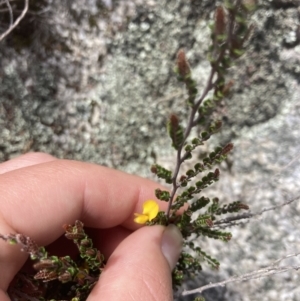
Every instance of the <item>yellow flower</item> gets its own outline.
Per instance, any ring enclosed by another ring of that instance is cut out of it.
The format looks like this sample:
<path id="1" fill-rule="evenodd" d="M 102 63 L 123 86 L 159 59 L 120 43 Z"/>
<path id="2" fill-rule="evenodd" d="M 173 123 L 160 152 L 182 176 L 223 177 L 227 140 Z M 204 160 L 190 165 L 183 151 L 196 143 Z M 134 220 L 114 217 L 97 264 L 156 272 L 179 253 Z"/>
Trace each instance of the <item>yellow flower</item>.
<path id="1" fill-rule="evenodd" d="M 159 211 L 159 206 L 156 201 L 151 200 L 147 200 L 143 205 L 143 212 L 142 214 L 136 213 L 133 214 L 136 216 L 133 221 L 139 224 L 144 224 L 148 221 L 150 221 L 154 219 L 157 215 Z"/>

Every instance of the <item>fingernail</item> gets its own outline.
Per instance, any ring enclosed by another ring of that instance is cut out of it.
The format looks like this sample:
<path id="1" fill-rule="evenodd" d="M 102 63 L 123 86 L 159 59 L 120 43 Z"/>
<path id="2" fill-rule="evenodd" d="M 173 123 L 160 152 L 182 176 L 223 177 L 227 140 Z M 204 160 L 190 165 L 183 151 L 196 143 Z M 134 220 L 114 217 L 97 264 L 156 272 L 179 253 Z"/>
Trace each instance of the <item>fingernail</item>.
<path id="1" fill-rule="evenodd" d="M 164 255 L 168 262 L 171 270 L 173 270 L 177 262 L 180 255 L 182 249 L 183 239 L 181 233 L 178 228 L 174 225 L 168 225 L 164 231 L 161 243 L 161 247 L 163 255 Z"/>

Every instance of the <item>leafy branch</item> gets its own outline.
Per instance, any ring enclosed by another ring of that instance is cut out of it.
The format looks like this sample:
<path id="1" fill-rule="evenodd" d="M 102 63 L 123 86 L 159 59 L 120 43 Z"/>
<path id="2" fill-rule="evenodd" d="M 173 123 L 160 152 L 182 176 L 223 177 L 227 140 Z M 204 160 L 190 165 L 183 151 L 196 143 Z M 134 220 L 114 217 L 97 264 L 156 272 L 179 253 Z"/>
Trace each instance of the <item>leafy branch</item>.
<path id="1" fill-rule="evenodd" d="M 197 83 L 193 78 L 191 69 L 183 49 L 178 50 L 175 70 L 179 81 L 185 85 L 187 97 L 186 104 L 190 111 L 186 127 L 182 125 L 180 118 L 175 112 L 168 118 L 167 129 L 173 146 L 176 151 L 176 159 L 174 171 L 169 170 L 158 164 L 152 166 L 151 171 L 168 184 L 172 185 L 171 191 L 156 189 L 155 194 L 158 199 L 168 202 L 168 208 L 166 214 L 160 213 L 155 219 L 147 221 L 149 225 L 174 223 L 180 230 L 184 239 L 184 248 L 176 268 L 173 273 L 173 283 L 175 287 L 181 284 L 184 276 L 197 274 L 202 268 L 200 261 L 205 261 L 214 268 L 219 268 L 219 262 L 193 243 L 194 240 L 201 236 L 221 240 L 226 242 L 231 239 L 231 233 L 218 230 L 214 225 L 219 220 L 219 216 L 226 215 L 249 209 L 247 205 L 239 201 L 234 201 L 228 204 L 221 205 L 218 198 L 210 199 L 203 196 L 197 196 L 205 189 L 220 179 L 220 170 L 213 167 L 224 161 L 233 147 L 232 143 L 217 147 L 194 165 L 195 166 L 182 174 L 183 164 L 192 158 L 196 150 L 203 146 L 210 137 L 220 131 L 222 124 L 221 120 L 213 120 L 213 112 L 229 94 L 234 82 L 226 79 L 229 67 L 245 52 L 245 45 L 253 26 L 248 24 L 248 18 L 255 7 L 255 2 L 250 0 L 225 0 L 223 5 L 217 5 L 215 12 L 214 21 L 211 27 L 211 44 L 208 50 L 208 57 L 211 67 L 207 81 L 202 92 L 198 94 Z M 199 136 L 190 139 L 193 127 L 197 129 Z"/>
<path id="2" fill-rule="evenodd" d="M 14 284 L 9 287 L 8 293 L 12 300 L 28 300 L 32 301 L 59 300 L 64 300 L 81 301 L 85 300 L 96 283 L 105 265 L 104 257 L 93 245 L 92 241 L 84 231 L 82 222 L 76 221 L 74 226 L 68 225 L 64 226 L 66 238 L 72 240 L 79 250 L 79 256 L 75 262 L 70 256 L 60 257 L 48 254 L 44 247 L 40 247 L 29 237 L 22 234 L 14 234 L 4 235 L 0 234 L 0 238 L 12 244 L 17 244 L 21 246 L 21 250 L 29 254 L 31 259 L 37 262 L 33 266 L 37 272 L 34 276 L 20 273 L 16 276 Z M 50 285 L 43 285 L 48 282 Z"/>
<path id="3" fill-rule="evenodd" d="M 176 194 L 179 188 L 182 187 L 182 182 L 179 178 L 179 174 L 183 163 L 187 160 L 192 158 L 192 152 L 196 147 L 201 145 L 220 129 L 222 125 L 221 121 L 217 120 L 209 124 L 208 130 L 201 132 L 200 138 L 194 138 L 191 145 L 186 142 L 191 133 L 192 128 L 200 125 L 208 119 L 212 112 L 222 99 L 228 95 L 229 91 L 233 84 L 232 81 L 225 82 L 225 77 L 227 69 L 231 66 L 233 61 L 241 56 L 244 52 L 244 45 L 253 26 L 247 26 L 246 18 L 249 11 L 254 8 L 241 0 L 235 1 L 225 1 L 225 4 L 217 7 L 215 14 L 215 21 L 212 27 L 212 35 L 211 33 L 212 44 L 209 50 L 209 59 L 211 64 L 211 68 L 205 88 L 198 99 L 196 99 L 198 91 L 196 87 L 196 82 L 192 78 L 191 70 L 184 51 L 181 49 L 177 55 L 177 66 L 176 70 L 179 80 L 185 84 L 188 95 L 187 103 L 190 108 L 190 113 L 185 130 L 180 123 L 179 118 L 175 113 L 171 115 L 168 122 L 168 129 L 169 135 L 172 141 L 172 146 L 177 150 L 176 165 L 174 171 L 164 175 L 165 183 L 172 183 L 172 189 L 170 195 L 167 213 L 167 217 L 170 218 L 173 203 L 176 202 Z M 208 98 L 209 91 L 213 91 L 213 95 L 212 99 Z M 224 157 L 220 160 L 224 160 L 226 155 L 230 150 L 226 151 L 223 149 Z M 162 176 L 152 168 L 152 172 L 156 173 L 158 177 Z M 156 164 L 156 168 L 163 169 Z M 229 147 L 232 149 L 232 143 Z"/>

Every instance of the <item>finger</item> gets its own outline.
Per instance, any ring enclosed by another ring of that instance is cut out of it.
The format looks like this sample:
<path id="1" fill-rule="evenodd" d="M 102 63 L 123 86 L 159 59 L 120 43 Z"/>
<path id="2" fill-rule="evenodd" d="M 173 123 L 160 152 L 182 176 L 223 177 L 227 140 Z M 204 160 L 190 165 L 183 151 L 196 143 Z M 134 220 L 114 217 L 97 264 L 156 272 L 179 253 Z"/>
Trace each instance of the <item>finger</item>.
<path id="1" fill-rule="evenodd" d="M 17 232 L 27 235 L 36 240 L 39 245 L 46 245 L 57 239 L 63 232 L 62 225 L 67 223 L 72 224 L 77 219 L 82 220 L 87 226 L 97 228 L 110 228 L 121 224 L 130 229 L 136 229 L 137 225 L 133 223 L 133 212 L 141 212 L 142 204 L 146 199 L 155 199 L 154 189 L 159 186 L 151 181 L 96 165 L 66 160 L 56 160 L 16 170 L 0 175 L 0 193 L 1 197 L 0 208 L 0 233 L 4 234 Z M 9 246 L 1 241 L 0 270 L 6 271 L 6 277 L 0 278 L 0 285 L 7 286 L 26 258 L 19 255 L 17 246 Z M 161 209 L 165 208 L 167 203 L 162 203 Z"/>
<path id="2" fill-rule="evenodd" d="M 16 232 L 21 232 L 44 244 L 52 241 L 62 234 L 62 224 L 72 223 L 77 219 L 81 219 L 87 227 L 100 228 L 110 228 L 121 224 L 131 229 L 136 229 L 138 225 L 133 222 L 133 212 L 141 212 L 142 204 L 146 199 L 156 199 L 154 191 L 159 185 L 154 182 L 141 178 L 100 166 L 80 162 L 63 160 L 57 160 L 50 162 L 29 167 L 0 175 L 0 192 L 1 196 L 0 211 L 3 220 Z M 161 208 L 166 207 L 166 202 L 161 202 Z"/>
<path id="3" fill-rule="evenodd" d="M 118 246 L 109 259 L 107 264 L 97 284 L 89 296 L 88 301 L 95 301 L 100 299 L 107 300 L 131 300 L 160 301 L 173 300 L 172 293 L 171 271 L 174 267 L 180 255 L 182 244 L 182 237 L 178 229 L 173 225 L 166 228 L 160 226 L 144 227 L 131 234 Z"/>
<path id="4" fill-rule="evenodd" d="M 3 301 L 11 301 L 11 300 L 7 294 L 2 290 L 0 288 L 0 300 Z"/>
<path id="5" fill-rule="evenodd" d="M 4 162 L 0 164 L 0 174 L 1 174 L 14 170 L 25 167 L 42 163 L 50 162 L 51 161 L 56 160 L 56 158 L 48 154 L 44 153 L 37 152 L 35 153 L 31 152 L 33 153 L 28 153 L 12 159 L 8 161 Z"/>
<path id="6" fill-rule="evenodd" d="M 92 240 L 94 246 L 101 251 L 101 252 L 105 257 L 106 258 L 110 257 L 113 252 L 120 243 L 130 235 L 131 235 L 133 231 L 121 226 L 117 226 L 117 227 L 106 229 L 93 229 L 89 228 L 85 231 Z"/>

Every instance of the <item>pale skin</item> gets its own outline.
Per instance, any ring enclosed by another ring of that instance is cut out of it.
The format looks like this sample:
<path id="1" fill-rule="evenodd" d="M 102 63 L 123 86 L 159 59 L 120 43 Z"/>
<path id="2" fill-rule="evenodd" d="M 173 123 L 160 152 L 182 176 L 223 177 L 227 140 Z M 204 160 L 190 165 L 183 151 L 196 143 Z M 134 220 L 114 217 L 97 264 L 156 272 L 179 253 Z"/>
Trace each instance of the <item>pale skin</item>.
<path id="1" fill-rule="evenodd" d="M 106 300 L 145 301 L 162 301 L 173 300 L 172 294 L 171 273 L 179 256 L 182 242 L 177 230 L 171 230 L 161 226 L 146 227 L 135 224 L 133 220 L 135 212 L 141 212 L 142 204 L 149 199 L 155 199 L 154 190 L 160 186 L 151 181 L 97 165 L 67 160 L 60 160 L 43 153 L 30 153 L 0 164 L 0 234 L 21 233 L 31 237 L 40 245 L 49 245 L 52 254 L 61 251 L 64 241 L 62 237 L 64 224 L 73 224 L 76 219 L 80 220 L 88 227 L 92 228 L 91 234 L 96 245 L 108 260 L 106 267 L 98 282 L 86 301 Z M 19 246 L 12 246 L 0 240 L 0 301 L 9 301 L 6 291 L 13 277 L 20 271 L 28 256 L 20 251 Z M 167 203 L 160 204 L 160 210 L 166 210 Z"/>

